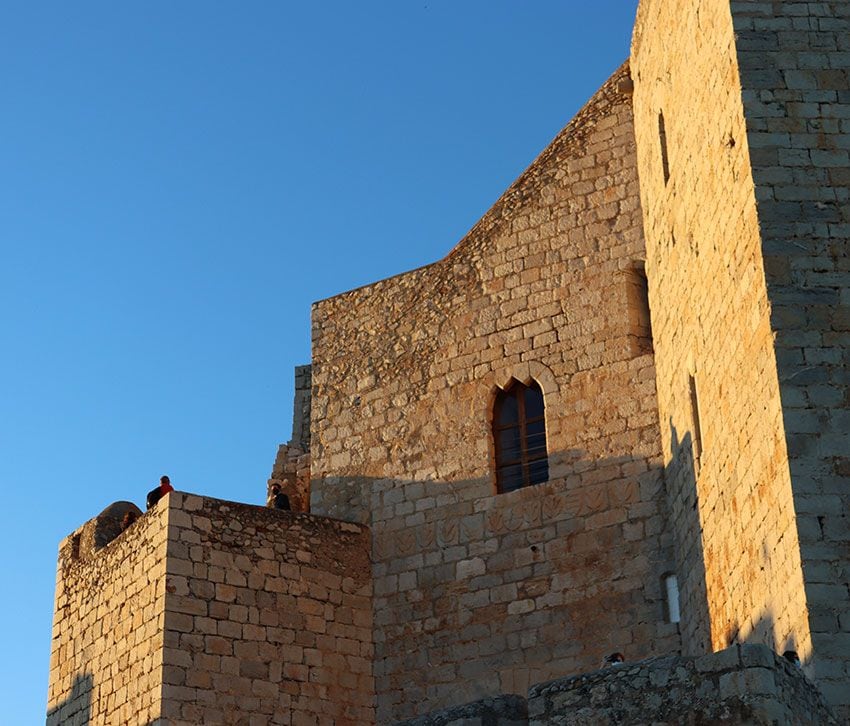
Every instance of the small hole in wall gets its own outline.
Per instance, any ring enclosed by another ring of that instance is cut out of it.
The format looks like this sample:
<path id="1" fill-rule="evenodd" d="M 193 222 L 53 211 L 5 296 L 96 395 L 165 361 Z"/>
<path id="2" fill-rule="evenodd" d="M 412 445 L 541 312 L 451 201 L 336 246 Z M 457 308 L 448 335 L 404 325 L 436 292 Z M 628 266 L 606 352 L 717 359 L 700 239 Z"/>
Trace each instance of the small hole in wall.
<path id="1" fill-rule="evenodd" d="M 536 545 L 532 545 L 530 549 L 531 549 L 531 551 L 536 553 L 538 551 L 538 547 Z"/>

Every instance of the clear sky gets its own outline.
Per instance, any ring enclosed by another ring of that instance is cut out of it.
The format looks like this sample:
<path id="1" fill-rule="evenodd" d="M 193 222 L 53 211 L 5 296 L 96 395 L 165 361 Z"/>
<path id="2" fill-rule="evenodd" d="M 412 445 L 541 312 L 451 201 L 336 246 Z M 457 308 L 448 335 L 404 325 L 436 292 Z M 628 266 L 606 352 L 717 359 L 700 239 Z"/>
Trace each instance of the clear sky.
<path id="1" fill-rule="evenodd" d="M 439 259 L 453 246 L 626 57 L 637 0 L 416 0 L 223 3 L 221 2 L 8 2 L 0 14 L 0 324 L 4 349 L 0 361 L 3 594 L 0 605 L 9 653 L 0 660 L 4 724 L 44 723 L 56 552 L 58 541 L 114 500 L 129 499 L 143 507 L 145 493 L 167 472 L 177 489 L 260 504 L 278 444 L 290 438 L 293 366 L 309 361 L 309 310 L 312 301 Z"/>

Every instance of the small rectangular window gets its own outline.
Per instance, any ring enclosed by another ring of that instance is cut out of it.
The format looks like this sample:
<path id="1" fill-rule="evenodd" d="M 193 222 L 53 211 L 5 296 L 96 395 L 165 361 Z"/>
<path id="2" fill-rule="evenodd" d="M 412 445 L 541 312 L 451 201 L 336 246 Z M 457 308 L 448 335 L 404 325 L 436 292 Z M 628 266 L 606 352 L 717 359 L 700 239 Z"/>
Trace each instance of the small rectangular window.
<path id="1" fill-rule="evenodd" d="M 680 623 L 680 612 L 678 584 L 676 575 L 672 573 L 668 573 L 663 578 L 665 593 L 667 622 L 672 623 Z"/>

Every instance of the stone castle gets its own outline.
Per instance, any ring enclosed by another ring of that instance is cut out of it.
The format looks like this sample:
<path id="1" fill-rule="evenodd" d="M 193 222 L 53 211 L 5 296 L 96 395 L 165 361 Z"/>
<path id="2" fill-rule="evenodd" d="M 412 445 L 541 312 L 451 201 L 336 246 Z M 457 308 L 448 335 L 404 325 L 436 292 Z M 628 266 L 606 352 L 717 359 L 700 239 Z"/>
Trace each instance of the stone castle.
<path id="1" fill-rule="evenodd" d="M 270 479 L 290 497 L 292 513 L 174 492 L 123 532 L 115 521 L 130 505 L 116 504 L 60 544 L 47 721 L 52 724 L 377 724 L 732 723 L 839 723 L 850 719 L 850 33 L 850 3 L 837 0 L 641 0 L 628 64 L 622 66 L 449 254 L 431 265 L 314 304 L 311 366 L 297 369 L 293 441 L 281 448 Z M 604 655 L 622 652 L 626 664 L 599 669 Z M 802 668 L 776 654 L 797 652 Z"/>

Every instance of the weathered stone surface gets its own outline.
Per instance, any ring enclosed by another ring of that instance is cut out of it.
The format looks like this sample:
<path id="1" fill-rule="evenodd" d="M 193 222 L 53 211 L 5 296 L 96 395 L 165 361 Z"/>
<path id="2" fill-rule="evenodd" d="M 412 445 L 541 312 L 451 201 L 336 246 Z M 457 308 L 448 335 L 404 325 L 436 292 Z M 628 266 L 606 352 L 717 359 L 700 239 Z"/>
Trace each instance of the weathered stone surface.
<path id="1" fill-rule="evenodd" d="M 841 718 L 850 719 L 850 560 L 850 373 L 850 142 L 850 2 L 641 0 L 630 58 L 448 255 L 432 265 L 318 302 L 313 309 L 313 364 L 297 370 L 293 439 L 279 450 L 270 481 L 289 495 L 293 514 L 173 493 L 123 535 L 116 531 L 114 510 L 83 526 L 61 546 L 51 669 L 50 717 L 54 722 L 271 723 L 387 723 L 435 710 L 458 725 L 495 719 L 498 694 L 526 692 L 530 683 L 589 671 L 614 650 L 634 659 L 682 652 L 691 657 L 633 664 L 532 688 L 531 717 L 541 723 L 682 722 L 693 715 L 718 722 L 829 722 L 808 682 L 764 648 L 722 648 L 743 642 L 794 651 Z M 509 493 L 497 494 L 492 424 L 494 397 L 514 380 L 538 383 L 544 397 L 549 481 Z M 678 575 L 680 624 L 667 608 L 665 582 Z"/>
<path id="2" fill-rule="evenodd" d="M 661 575 L 674 569 L 665 505 L 653 363 L 644 323 L 635 314 L 635 271 L 644 257 L 627 66 L 622 67 L 447 257 L 426 267 L 316 303 L 313 310 L 312 512 L 368 524 L 371 529 L 376 621 L 376 675 L 379 721 L 410 717 L 423 711 L 506 691 L 524 691 L 531 682 L 593 668 L 607 651 L 640 649 L 659 654 L 679 649 L 677 626 L 665 621 Z M 491 425 L 494 395 L 514 378 L 539 383 L 545 398 L 550 481 L 532 488 L 496 495 Z"/>
<path id="3" fill-rule="evenodd" d="M 77 723 L 149 723 L 161 714 L 162 664 L 161 655 L 165 589 L 166 529 L 167 513 L 166 500 L 103 546 L 94 549 L 94 532 L 107 521 L 113 525 L 136 507 L 128 503 L 116 503 L 60 543 L 51 652 L 47 723 L 55 725 Z"/>
<path id="4" fill-rule="evenodd" d="M 779 652 L 795 649 L 845 718 L 850 718 L 850 679 L 846 656 L 832 650 L 850 601 L 835 583 L 846 583 L 850 496 L 850 479 L 839 463 L 847 450 L 848 395 L 846 318 L 850 181 L 845 155 L 848 108 L 847 48 L 850 8 L 846 2 L 730 2 L 726 0 L 642 0 L 632 46 L 635 124 L 666 475 L 682 590 L 683 642 L 686 652 L 697 653 L 742 641 L 765 641 Z"/>
<path id="5" fill-rule="evenodd" d="M 673 657 L 650 659 L 537 685 L 530 689 L 528 697 L 529 724 L 535 726 L 570 724 L 577 726 L 602 726 L 618 724 L 672 726 L 689 723 L 787 725 L 803 726 L 807 724 L 838 725 L 838 721 L 813 683 L 801 671 L 762 645 L 742 645 L 699 658 Z"/>
<path id="6" fill-rule="evenodd" d="M 502 695 L 446 709 L 423 716 L 397 723 L 397 726 L 525 726 L 528 722 L 527 702 L 524 697 L 516 695 Z"/>
<path id="7" fill-rule="evenodd" d="M 373 653 L 368 529 L 312 516 L 216 500 L 173 492 L 117 539 L 84 561 L 72 556 L 72 536 L 61 544 L 49 698 L 49 723 L 72 723 L 84 713 L 91 723 L 149 723 L 160 717 L 171 723 L 220 723 L 261 722 L 362 724 L 374 722 Z"/>
<path id="8" fill-rule="evenodd" d="M 742 645 L 697 658 L 673 656 L 643 660 L 531 686 L 527 699 L 517 695 L 500 696 L 438 711 L 403 722 L 398 726 L 554 726 L 561 723 L 579 726 L 602 726 L 620 724 L 635 726 L 679 726 L 683 724 L 782 724 L 803 726 L 808 724 L 835 725 L 839 723 L 812 682 L 800 670 L 762 645 Z"/>

